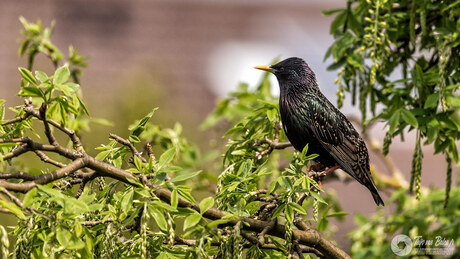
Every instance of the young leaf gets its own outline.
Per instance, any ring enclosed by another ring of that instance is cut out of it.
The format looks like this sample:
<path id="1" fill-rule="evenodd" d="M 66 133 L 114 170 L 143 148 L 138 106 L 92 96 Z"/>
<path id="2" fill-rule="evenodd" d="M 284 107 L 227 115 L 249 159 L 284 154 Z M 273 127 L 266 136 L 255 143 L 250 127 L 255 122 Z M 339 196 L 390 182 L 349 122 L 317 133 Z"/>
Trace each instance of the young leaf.
<path id="1" fill-rule="evenodd" d="M 159 161 L 159 166 L 158 164 L 159 169 L 163 168 L 166 164 L 170 163 L 174 158 L 176 154 L 176 152 L 175 148 L 170 148 L 161 155 Z"/>
<path id="2" fill-rule="evenodd" d="M 120 207 L 121 210 L 126 213 L 129 213 L 130 209 L 131 209 L 133 202 L 134 189 L 131 189 L 130 191 L 123 196 Z"/>
<path id="3" fill-rule="evenodd" d="M 35 77 L 41 82 L 43 83 L 47 81 L 48 80 L 48 76 L 46 75 L 47 74 L 41 71 L 36 71 L 35 73 Z"/>
<path id="4" fill-rule="evenodd" d="M 434 93 L 430 95 L 429 95 L 426 100 L 424 106 L 425 109 L 430 108 L 436 108 L 438 104 L 439 97 L 439 93 Z"/>
<path id="5" fill-rule="evenodd" d="M 177 208 L 178 202 L 178 194 L 176 189 L 174 189 L 171 193 L 171 206 L 175 208 Z"/>
<path id="6" fill-rule="evenodd" d="M 183 181 L 194 177 L 202 172 L 201 169 L 200 171 L 188 173 L 183 173 L 178 175 L 169 181 L 173 183 Z"/>
<path id="7" fill-rule="evenodd" d="M 401 112 L 401 116 L 405 122 L 412 126 L 416 128 L 418 128 L 418 123 L 416 118 L 411 111 L 404 109 L 402 109 Z"/>
<path id="8" fill-rule="evenodd" d="M 327 215 L 325 216 L 328 217 L 340 217 L 344 216 L 349 215 L 349 213 L 341 211 L 337 211 L 339 212 L 334 212 Z"/>
<path id="9" fill-rule="evenodd" d="M 212 197 L 207 197 L 202 200 L 199 205 L 201 214 L 205 213 L 206 211 L 214 205 L 214 198 Z"/>
<path id="10" fill-rule="evenodd" d="M 34 85 L 37 86 L 38 84 L 36 80 L 32 74 L 29 70 L 25 68 L 20 67 L 18 68 L 19 70 L 21 75 L 25 80 Z"/>
<path id="11" fill-rule="evenodd" d="M 323 231 L 326 230 L 326 229 L 328 225 L 328 219 L 326 218 L 322 218 L 318 220 L 317 226 L 319 231 Z"/>
<path id="12" fill-rule="evenodd" d="M 36 198 L 37 192 L 37 188 L 33 188 L 32 190 L 28 191 L 24 197 L 23 202 L 23 208 L 27 208 L 27 207 L 31 206 L 34 201 L 35 196 Z"/>
<path id="13" fill-rule="evenodd" d="M 19 207 L 15 204 L 11 202 L 0 200 L 0 207 L 2 207 L 10 211 L 19 218 L 25 220 L 26 218 L 22 211 L 20 207 Z"/>
<path id="14" fill-rule="evenodd" d="M 153 206 L 152 205 L 148 205 L 148 208 L 149 212 L 155 220 L 159 228 L 163 231 L 167 231 L 168 227 L 168 225 L 165 217 L 163 213 Z"/>
<path id="15" fill-rule="evenodd" d="M 53 78 L 53 83 L 56 85 L 60 85 L 64 83 L 69 79 L 70 73 L 68 66 L 64 65 L 65 66 L 62 66 L 56 70 L 54 75 Z"/>
<path id="16" fill-rule="evenodd" d="M 202 216 L 199 214 L 191 214 L 185 219 L 183 229 L 185 230 L 189 228 L 198 224 L 201 220 Z"/>

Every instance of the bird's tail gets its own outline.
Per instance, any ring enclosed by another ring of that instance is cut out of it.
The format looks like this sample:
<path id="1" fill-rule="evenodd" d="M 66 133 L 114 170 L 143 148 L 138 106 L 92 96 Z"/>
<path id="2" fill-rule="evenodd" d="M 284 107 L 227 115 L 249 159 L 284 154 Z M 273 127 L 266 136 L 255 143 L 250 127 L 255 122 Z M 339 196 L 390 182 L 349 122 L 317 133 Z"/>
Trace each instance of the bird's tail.
<path id="1" fill-rule="evenodd" d="M 376 204 L 379 206 L 380 205 L 384 206 L 384 203 L 377 190 L 374 183 L 371 184 L 366 185 L 366 186 L 370 191 Z"/>

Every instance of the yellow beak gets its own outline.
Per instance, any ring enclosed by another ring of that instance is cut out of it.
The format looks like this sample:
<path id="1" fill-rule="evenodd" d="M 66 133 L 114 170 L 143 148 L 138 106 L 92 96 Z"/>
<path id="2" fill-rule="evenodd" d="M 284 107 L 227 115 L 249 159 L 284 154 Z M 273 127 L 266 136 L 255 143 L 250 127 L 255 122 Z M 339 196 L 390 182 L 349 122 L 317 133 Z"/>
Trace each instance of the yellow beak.
<path id="1" fill-rule="evenodd" d="M 266 71 L 271 72 L 271 68 L 268 66 L 256 66 L 253 68 Z"/>

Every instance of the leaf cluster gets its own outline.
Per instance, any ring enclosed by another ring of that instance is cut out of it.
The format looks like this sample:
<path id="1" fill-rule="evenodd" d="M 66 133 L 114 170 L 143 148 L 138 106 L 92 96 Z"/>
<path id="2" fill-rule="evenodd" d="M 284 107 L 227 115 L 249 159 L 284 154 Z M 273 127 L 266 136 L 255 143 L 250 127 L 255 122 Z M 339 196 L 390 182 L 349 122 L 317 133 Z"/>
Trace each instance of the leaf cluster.
<path id="1" fill-rule="evenodd" d="M 347 213 L 341 212 L 334 195 L 325 195 L 316 181 L 318 177 L 310 175 L 307 169 L 310 162 L 316 155 L 306 155 L 308 147 L 301 153 L 292 153 L 281 128 L 277 103 L 266 75 L 254 91 L 244 83 L 226 99 L 220 101 L 217 108 L 204 123 L 204 127 L 216 127 L 224 122 L 230 128 L 225 135 L 229 142 L 219 160 L 209 161 L 213 156 L 201 155 L 197 147 L 182 137 L 183 128 L 178 122 L 170 129 L 151 123 L 157 107 L 129 127 L 129 135 L 125 138 L 110 133 L 108 143 L 99 145 L 94 156 L 88 154 L 81 138 L 82 129 L 89 129 L 89 112 L 83 101 L 77 75 L 78 67 L 84 66 L 83 58 L 71 51 L 66 62 L 62 65 L 63 55 L 51 41 L 52 28 L 43 28 L 40 22 L 30 23 L 21 17 L 25 30 L 20 55 L 28 54 L 29 68 L 19 68 L 21 87 L 18 96 L 25 99 L 24 105 L 12 108 L 16 117 L 8 120 L 4 118 L 5 104 L 1 102 L 0 153 L 0 212 L 10 213 L 18 217 L 18 223 L 10 234 L 15 237 L 14 251 L 10 252 L 2 240 L 2 253 L 17 258 L 69 257 L 76 258 L 182 258 L 264 257 L 285 258 L 296 254 L 301 257 L 309 254 L 343 257 L 345 253 L 316 231 L 328 231 L 328 219 L 332 217 L 342 218 Z M 25 153 L 34 153 L 48 167 L 42 170 L 34 169 L 19 170 L 14 162 Z M 56 70 L 49 75 L 42 71 L 32 71 L 35 56 L 42 54 L 49 58 Z M 216 180 L 200 168 L 205 161 L 215 163 L 223 171 Z M 64 146 L 55 134 L 61 134 L 68 142 Z M 6 233 L 0 228 L 2 236 Z"/>
<path id="2" fill-rule="evenodd" d="M 411 189 L 416 185 L 416 190 L 420 189 L 421 162 L 423 155 L 421 145 L 429 145 L 434 147 L 435 153 L 443 153 L 449 163 L 452 160 L 459 164 L 458 148 L 456 144 L 460 138 L 460 121 L 458 114 L 460 99 L 458 92 L 460 85 L 460 71 L 458 67 L 460 60 L 460 14 L 457 1 L 445 1 L 438 4 L 428 0 L 404 1 L 381 0 L 377 1 L 361 0 L 349 0 L 346 8 L 324 11 L 325 15 L 336 15 L 329 32 L 334 36 L 335 40 L 324 58 L 332 57 L 333 63 L 329 66 L 330 70 L 340 69 L 336 83 L 340 85 L 337 93 L 340 106 L 346 93 L 350 93 L 353 104 L 359 104 L 364 128 L 373 121 L 383 120 L 387 126 L 384 149 L 387 154 L 393 138 L 398 137 L 404 140 L 404 136 L 407 131 L 414 131 L 417 139 L 413 154 Z M 451 182 L 450 175 L 447 174 L 447 185 Z M 372 118 L 367 119 L 370 113 Z"/>

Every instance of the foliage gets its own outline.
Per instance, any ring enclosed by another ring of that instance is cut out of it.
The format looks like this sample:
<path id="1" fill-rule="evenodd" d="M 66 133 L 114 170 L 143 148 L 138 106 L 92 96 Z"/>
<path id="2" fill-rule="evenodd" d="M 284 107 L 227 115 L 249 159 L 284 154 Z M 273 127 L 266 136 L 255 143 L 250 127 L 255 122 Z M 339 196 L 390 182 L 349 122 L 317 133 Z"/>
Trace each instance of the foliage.
<path id="1" fill-rule="evenodd" d="M 460 237 L 460 213 L 459 209 L 460 203 L 460 188 L 456 187 L 451 190 L 452 197 L 447 207 L 443 207 L 444 194 L 442 190 L 436 189 L 428 190 L 420 196 L 420 202 L 406 195 L 407 190 L 402 189 L 394 193 L 391 199 L 396 205 L 396 210 L 390 214 L 381 212 L 374 215 L 371 219 L 359 214 L 355 216 L 355 222 L 358 228 L 351 233 L 353 258 L 390 258 L 395 255 L 390 248 L 392 238 L 398 234 L 402 233 L 408 235 L 413 241 L 413 246 L 410 255 L 428 255 L 432 253 L 426 253 L 422 250 L 417 252 L 417 248 L 434 248 L 446 250 L 444 256 L 451 256 L 456 259 L 460 254 L 458 247 L 460 247 L 460 240 L 455 237 Z M 416 244 L 417 235 L 425 240 L 434 240 L 433 244 L 424 246 Z M 453 241 L 454 247 L 441 244 L 439 240 Z M 457 252 L 453 251 L 457 246 Z"/>
<path id="2" fill-rule="evenodd" d="M 330 33 L 334 35 L 335 41 L 326 54 L 325 58 L 332 57 L 334 62 L 329 66 L 330 70 L 340 69 L 337 81 L 339 88 L 337 92 L 339 106 L 343 101 L 345 91 L 351 93 L 352 103 L 358 102 L 363 119 L 363 127 L 373 120 L 382 120 L 386 122 L 387 128 L 384 146 L 384 150 L 387 154 L 392 140 L 399 135 L 403 140 L 405 132 L 414 130 L 416 138 L 411 172 L 410 191 L 415 185 L 416 195 L 420 197 L 420 181 L 423 155 L 421 145 L 432 145 L 437 153 L 443 153 L 450 168 L 451 161 L 460 162 L 456 143 L 460 138 L 460 123 L 458 111 L 460 107 L 460 99 L 458 91 L 460 84 L 460 71 L 458 67 L 460 60 L 460 16 L 459 1 L 447 1 L 435 2 L 428 0 L 408 0 L 402 1 L 380 0 L 375 1 L 365 0 L 348 0 L 346 8 L 324 11 L 326 15 L 337 14 L 330 28 Z M 447 169 L 446 204 L 448 200 L 452 176 Z M 370 112 L 372 117 L 366 120 Z"/>
<path id="3" fill-rule="evenodd" d="M 28 54 L 28 68 L 19 68 L 21 78 L 21 89 L 18 95 L 26 100 L 23 106 L 11 108 L 16 117 L 8 120 L 4 118 L 5 104 L 1 103 L 0 152 L 1 156 L 0 193 L 0 211 L 16 215 L 19 221 L 12 234 L 15 239 L 14 250 L 8 255 L 17 258 L 70 257 L 85 258 L 184 258 L 265 257 L 284 258 L 293 254 L 303 257 L 310 254 L 335 258 L 347 256 L 344 252 L 327 240 L 318 231 L 328 231 L 328 218 L 345 216 L 333 196 L 323 194 L 321 188 L 305 168 L 314 155 L 306 156 L 306 149 L 301 154 L 288 151 L 272 151 L 289 147 L 281 130 L 278 109 L 275 98 L 270 95 L 270 86 L 266 75 L 255 91 L 244 84 L 227 99 L 221 101 L 217 109 L 203 125 L 210 127 L 223 120 L 231 125 L 226 135 L 229 141 L 222 161 L 216 161 L 223 170 L 219 177 L 215 194 L 198 199 L 199 175 L 208 173 L 200 171 L 200 166 L 205 160 L 196 147 L 181 136 L 182 128 L 179 123 L 170 129 L 151 124 L 156 108 L 129 128 L 130 134 L 125 138 L 112 134 L 108 143 L 99 145 L 95 157 L 88 154 L 81 138 L 82 130 L 90 127 L 89 112 L 82 99 L 78 76 L 83 59 L 72 47 L 66 62 L 62 65 L 63 55 L 51 41 L 52 28 L 43 28 L 40 22 L 31 24 L 21 17 L 25 29 L 20 54 Z M 35 154 L 48 168 L 41 170 L 32 168 L 22 172 L 16 159 L 27 153 Z M 35 56 L 45 54 L 56 68 L 52 76 L 38 70 L 31 72 Z M 2 254 L 8 254 L 8 242 L 4 241 L 6 231 L 2 226 Z M 61 145 L 63 139 L 68 143 Z"/>

